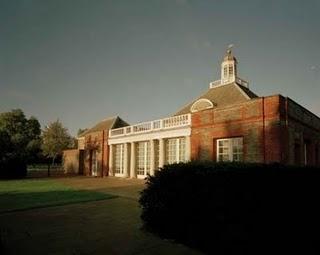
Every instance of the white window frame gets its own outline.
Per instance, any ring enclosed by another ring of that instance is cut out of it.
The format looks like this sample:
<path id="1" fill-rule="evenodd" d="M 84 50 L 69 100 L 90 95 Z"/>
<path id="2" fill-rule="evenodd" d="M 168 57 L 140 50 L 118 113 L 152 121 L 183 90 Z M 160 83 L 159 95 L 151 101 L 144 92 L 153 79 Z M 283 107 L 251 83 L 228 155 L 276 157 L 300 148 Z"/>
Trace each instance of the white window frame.
<path id="1" fill-rule="evenodd" d="M 234 161 L 234 146 L 233 141 L 237 139 L 238 141 L 240 138 L 242 146 L 241 147 L 242 153 L 236 153 L 242 155 L 242 160 L 240 160 L 241 161 L 243 161 L 243 137 L 232 137 L 234 138 L 229 138 L 217 139 L 216 142 L 216 152 L 217 162 L 221 161 L 222 162 L 224 160 L 220 160 L 220 155 L 224 154 L 222 153 L 220 153 L 219 150 L 219 142 L 222 141 L 227 141 L 229 142 L 228 147 L 228 153 L 227 153 L 229 160 L 227 161 Z M 239 162 L 239 161 L 238 159 L 237 162 Z"/>
<path id="2" fill-rule="evenodd" d="M 124 144 L 116 144 L 115 151 L 115 175 L 116 177 L 120 177 L 124 176 Z M 117 161 L 117 157 L 119 157 L 119 161 L 118 163 Z M 118 164 L 119 162 L 119 172 L 118 169 Z M 119 152 L 119 155 L 116 154 Z M 119 147 L 119 151 L 118 149 Z"/>
<path id="3" fill-rule="evenodd" d="M 137 159 L 137 163 L 136 167 L 137 173 L 137 178 L 145 178 L 150 171 L 151 161 L 151 146 L 150 141 L 146 141 L 142 142 L 138 142 L 136 150 L 137 152 L 137 156 L 136 154 Z M 139 170 L 140 161 L 142 158 L 143 164 L 142 169 Z M 144 155 L 139 155 L 140 146 L 143 146 L 142 150 L 143 154 Z M 143 175 L 138 173 L 142 171 L 143 171 Z"/>
<path id="4" fill-rule="evenodd" d="M 190 110 L 192 113 L 195 112 L 202 111 L 208 109 L 210 109 L 214 107 L 213 103 L 210 100 L 203 98 L 201 99 L 200 99 L 193 103 L 193 104 L 190 109 Z M 199 103 L 200 104 L 202 103 L 207 103 L 207 106 L 205 108 L 201 109 L 202 110 L 197 109 Z"/>
<path id="5" fill-rule="evenodd" d="M 166 152 L 166 160 L 165 158 L 166 164 L 172 164 L 182 162 L 186 162 L 186 138 L 184 137 L 178 137 L 176 138 L 171 138 L 166 140 L 166 146 L 165 144 Z M 170 151 L 170 156 L 169 153 L 170 148 L 171 150 L 170 142 L 173 142 L 174 140 L 175 145 L 171 147 L 175 149 L 172 151 Z"/>

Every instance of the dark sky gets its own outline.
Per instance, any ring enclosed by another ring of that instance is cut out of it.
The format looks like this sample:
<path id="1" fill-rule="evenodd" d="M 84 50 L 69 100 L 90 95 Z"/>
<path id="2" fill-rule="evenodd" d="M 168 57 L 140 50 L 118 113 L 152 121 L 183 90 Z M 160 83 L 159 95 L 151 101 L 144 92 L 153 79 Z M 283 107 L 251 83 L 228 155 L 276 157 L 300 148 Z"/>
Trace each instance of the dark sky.
<path id="1" fill-rule="evenodd" d="M 250 88 L 259 95 L 264 96 L 280 93 L 293 99 L 320 116 L 320 0 L 221 1 L 187 0 L 113 0 L 0 0 L 0 112 L 18 108 L 23 109 L 27 116 L 33 115 L 39 119 L 42 125 L 59 118 L 72 134 L 76 134 L 78 129 L 92 126 L 95 122 L 111 116 L 118 115 L 133 124 L 138 122 L 166 117 L 207 89 L 210 81 L 220 79 L 220 62 L 228 44 L 234 44 L 234 51 L 239 61 L 239 75 L 250 81 Z"/>

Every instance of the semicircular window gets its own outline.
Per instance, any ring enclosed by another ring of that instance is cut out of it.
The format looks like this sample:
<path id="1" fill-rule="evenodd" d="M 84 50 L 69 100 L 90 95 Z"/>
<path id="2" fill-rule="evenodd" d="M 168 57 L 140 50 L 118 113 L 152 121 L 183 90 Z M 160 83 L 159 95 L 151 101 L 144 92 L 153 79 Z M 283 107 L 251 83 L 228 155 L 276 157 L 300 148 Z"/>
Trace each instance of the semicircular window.
<path id="1" fill-rule="evenodd" d="M 210 100 L 206 99 L 200 99 L 193 103 L 193 105 L 191 107 L 191 112 L 196 112 L 208 109 L 213 108 L 214 105 L 213 104 Z"/>

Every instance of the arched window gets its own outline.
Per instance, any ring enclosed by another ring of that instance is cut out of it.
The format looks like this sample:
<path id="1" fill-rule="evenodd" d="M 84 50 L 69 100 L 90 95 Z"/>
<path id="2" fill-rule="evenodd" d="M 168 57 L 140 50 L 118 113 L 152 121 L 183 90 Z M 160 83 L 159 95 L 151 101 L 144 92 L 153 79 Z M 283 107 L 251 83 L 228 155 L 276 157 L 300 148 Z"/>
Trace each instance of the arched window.
<path id="1" fill-rule="evenodd" d="M 214 105 L 213 104 L 210 100 L 206 99 L 200 99 L 196 101 L 191 107 L 191 112 L 196 112 L 208 109 L 213 108 Z"/>

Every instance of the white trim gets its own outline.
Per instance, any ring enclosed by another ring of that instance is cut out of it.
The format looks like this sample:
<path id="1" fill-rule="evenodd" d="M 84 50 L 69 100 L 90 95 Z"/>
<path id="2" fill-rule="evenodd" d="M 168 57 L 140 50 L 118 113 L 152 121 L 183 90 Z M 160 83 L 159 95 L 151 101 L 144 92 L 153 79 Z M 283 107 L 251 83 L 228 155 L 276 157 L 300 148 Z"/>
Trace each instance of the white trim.
<path id="1" fill-rule="evenodd" d="M 191 159 L 191 140 L 190 136 L 186 136 L 185 139 L 185 158 L 186 162 L 190 161 Z"/>
<path id="2" fill-rule="evenodd" d="M 115 150 L 115 159 L 114 163 L 115 167 L 114 168 L 114 172 L 115 176 L 123 176 L 125 175 L 124 168 L 125 159 L 124 158 L 125 155 L 124 154 L 125 144 L 117 144 Z M 117 174 L 116 171 L 117 171 L 116 166 L 118 162 L 119 164 L 119 171 Z M 119 158 L 119 162 L 116 161 L 117 157 Z M 117 155 L 117 151 L 118 153 L 119 152 L 119 155 Z M 119 151 L 118 151 L 118 147 L 119 147 Z"/>
<path id="3" fill-rule="evenodd" d="M 176 140 L 176 147 L 175 151 L 176 157 L 176 162 L 179 162 L 180 160 L 180 140 L 178 137 Z"/>
<path id="4" fill-rule="evenodd" d="M 219 162 L 219 144 L 220 141 L 227 141 L 229 142 L 228 147 L 228 154 L 229 160 L 227 161 L 234 161 L 233 155 L 234 153 L 233 148 L 234 150 L 233 143 L 234 139 L 238 139 L 240 138 L 242 141 L 242 159 L 243 157 L 243 137 L 231 137 L 232 138 L 228 138 L 218 139 L 216 141 L 216 161 Z"/>
<path id="5" fill-rule="evenodd" d="M 128 152 L 129 148 L 128 143 L 125 143 L 124 146 L 124 164 L 123 173 L 124 177 L 128 177 L 129 173 L 128 175 L 129 163 L 129 150 Z"/>
<path id="6" fill-rule="evenodd" d="M 143 144 L 143 158 L 142 156 L 143 161 L 143 165 L 141 170 L 136 169 L 137 172 L 137 178 L 145 178 L 149 172 L 150 175 L 151 164 L 149 170 L 148 168 L 150 163 L 151 163 L 150 156 L 151 158 L 150 152 L 148 155 L 148 146 L 151 151 L 150 145 L 151 147 L 151 142 L 149 141 L 144 141 L 142 142 L 138 142 L 140 143 L 136 146 L 139 146 L 139 149 L 141 149 L 140 146 L 141 145 Z M 138 158 L 138 163 L 137 163 L 136 167 L 137 169 L 141 161 L 140 162 L 140 158 Z M 139 174 L 138 173 L 139 171 L 140 173 L 143 171 L 144 174 Z M 138 153 L 137 156 L 140 157 L 140 153 Z M 149 161 L 149 165 L 148 163 Z"/>
<path id="7" fill-rule="evenodd" d="M 165 165 L 165 150 L 166 146 L 165 144 L 165 140 L 164 138 L 160 138 L 159 141 L 159 163 L 158 167 L 161 168 Z"/>
<path id="8" fill-rule="evenodd" d="M 130 126 L 123 127 L 109 130 L 109 138 L 113 138 L 127 136 L 135 135 L 143 133 L 157 132 L 161 130 L 166 130 L 177 129 L 191 126 L 191 115 L 189 112 L 188 114 L 184 114 L 158 120 L 151 121 L 140 123 Z"/>
<path id="9" fill-rule="evenodd" d="M 201 98 L 194 102 L 190 108 L 190 111 L 193 112 L 191 113 L 200 111 L 213 108 L 214 104 L 209 100 L 205 98 Z M 197 105 L 198 104 L 202 102 L 210 103 L 208 104 L 210 105 L 204 108 L 205 109 L 199 110 L 195 109 Z"/>
<path id="10" fill-rule="evenodd" d="M 113 176 L 118 177 L 126 177 L 125 174 L 116 174 Z"/>
<path id="11" fill-rule="evenodd" d="M 108 143 L 109 145 L 114 144 L 126 143 L 144 141 L 154 139 L 172 138 L 177 137 L 190 136 L 191 134 L 191 129 L 190 127 L 186 127 L 184 128 L 169 130 L 165 130 L 161 131 L 134 135 L 122 137 L 118 137 L 110 138 L 109 136 Z"/>
<path id="12" fill-rule="evenodd" d="M 130 151 L 130 178 L 135 178 L 136 176 L 136 144 L 133 142 L 131 142 Z"/>
<path id="13" fill-rule="evenodd" d="M 149 172 L 151 176 L 153 176 L 155 171 L 155 156 L 156 158 L 155 151 L 155 140 L 150 140 L 150 172 Z"/>
<path id="14" fill-rule="evenodd" d="M 113 174 L 113 168 L 114 160 L 113 162 L 114 151 L 113 151 L 114 149 L 114 145 L 110 145 L 109 148 L 109 173 L 107 173 L 111 176 L 113 176 L 114 172 Z"/>

